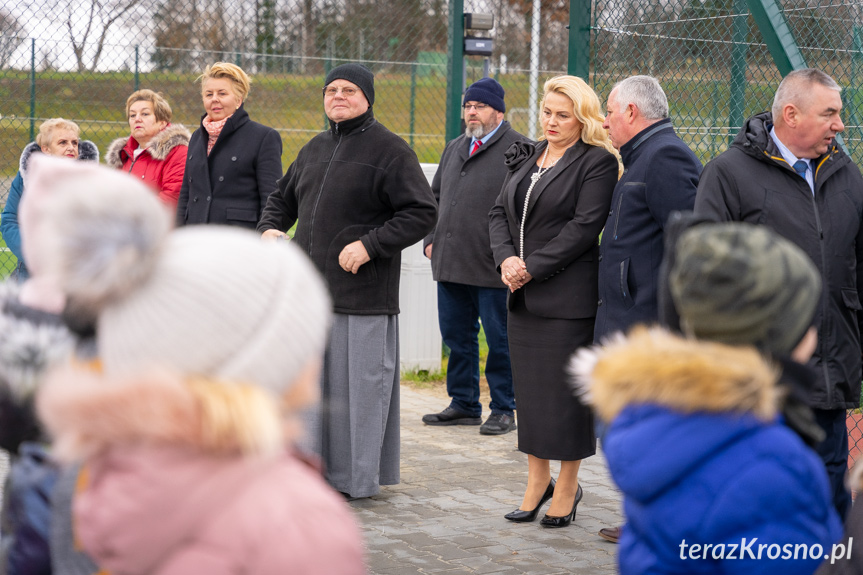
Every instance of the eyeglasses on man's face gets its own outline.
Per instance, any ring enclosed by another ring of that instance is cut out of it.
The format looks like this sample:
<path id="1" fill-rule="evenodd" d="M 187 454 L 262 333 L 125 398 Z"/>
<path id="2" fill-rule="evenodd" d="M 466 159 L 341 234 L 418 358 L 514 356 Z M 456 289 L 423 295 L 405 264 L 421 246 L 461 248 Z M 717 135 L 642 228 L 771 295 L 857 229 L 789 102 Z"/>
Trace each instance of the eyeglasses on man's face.
<path id="1" fill-rule="evenodd" d="M 357 88 L 349 87 L 326 87 L 323 91 L 324 95 L 328 97 L 332 97 L 336 96 L 340 92 L 345 97 L 351 97 L 357 94 L 358 90 Z"/>
<path id="2" fill-rule="evenodd" d="M 489 105 L 482 103 L 472 104 L 464 103 L 463 107 L 465 111 L 469 111 L 472 108 L 476 109 L 476 111 L 481 112 L 490 107 Z"/>

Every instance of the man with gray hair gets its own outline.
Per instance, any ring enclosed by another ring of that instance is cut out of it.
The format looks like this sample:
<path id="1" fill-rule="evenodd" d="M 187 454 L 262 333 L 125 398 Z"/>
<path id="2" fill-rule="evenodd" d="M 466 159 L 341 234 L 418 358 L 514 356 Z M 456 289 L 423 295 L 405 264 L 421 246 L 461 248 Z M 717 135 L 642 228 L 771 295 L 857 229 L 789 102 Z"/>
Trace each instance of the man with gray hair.
<path id="1" fill-rule="evenodd" d="M 848 458 L 846 410 L 858 407 L 861 390 L 861 350 L 860 323 L 863 319 L 861 292 L 863 288 L 863 177 L 850 158 L 835 142 L 836 135 L 843 131 L 841 89 L 832 78 L 820 70 L 809 68 L 789 72 L 776 91 L 772 112 L 763 112 L 748 119 L 729 149 L 706 165 L 696 194 L 695 215 L 718 221 L 741 221 L 765 225 L 798 245 L 813 260 L 821 275 L 823 287 L 813 324 L 818 330 L 818 346 L 809 364 L 817 373 L 817 381 L 806 398 L 827 438 L 815 448 L 826 465 L 831 484 L 833 502 L 844 521 L 852 501 L 843 484 Z"/>
<path id="2" fill-rule="evenodd" d="M 696 156 L 676 134 L 670 120 L 666 95 L 656 78 L 641 75 L 627 78 L 615 85 L 608 97 L 606 118 L 603 127 L 608 131 L 612 144 L 619 150 L 625 169 L 615 188 L 600 246 L 599 267 L 599 298 L 594 338 L 598 344 L 610 334 L 623 331 L 638 323 L 655 323 L 659 320 L 657 299 L 659 268 L 663 258 L 664 230 L 669 215 L 674 211 L 692 210 L 702 165 Z M 600 529 L 599 535 L 605 539 L 616 543 L 620 535 L 620 527 Z"/>

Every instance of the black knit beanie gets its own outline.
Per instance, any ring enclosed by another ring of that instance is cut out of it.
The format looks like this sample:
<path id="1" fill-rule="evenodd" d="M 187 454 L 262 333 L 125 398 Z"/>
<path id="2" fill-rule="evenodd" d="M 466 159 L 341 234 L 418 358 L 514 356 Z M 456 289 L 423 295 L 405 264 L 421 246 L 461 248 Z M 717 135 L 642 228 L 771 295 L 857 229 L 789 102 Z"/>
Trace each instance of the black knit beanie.
<path id="1" fill-rule="evenodd" d="M 479 102 L 487 104 L 498 111 L 504 113 L 506 110 L 504 99 L 505 93 L 504 89 L 495 79 L 486 77 L 479 80 L 470 85 L 467 89 L 464 95 L 464 102 L 473 101 Z"/>
<path id="2" fill-rule="evenodd" d="M 374 86 L 374 75 L 372 71 L 363 65 L 359 64 L 349 63 L 338 66 L 330 71 L 326 77 L 324 86 L 327 86 L 336 79 L 342 79 L 350 82 L 358 86 L 364 94 L 370 106 L 373 106 L 375 97 Z"/>

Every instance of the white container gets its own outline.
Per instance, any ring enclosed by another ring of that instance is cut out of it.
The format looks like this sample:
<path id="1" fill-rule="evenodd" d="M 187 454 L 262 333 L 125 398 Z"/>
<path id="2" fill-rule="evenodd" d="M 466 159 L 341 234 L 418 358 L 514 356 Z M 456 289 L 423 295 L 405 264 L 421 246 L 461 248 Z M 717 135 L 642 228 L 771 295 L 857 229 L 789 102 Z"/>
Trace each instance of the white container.
<path id="1" fill-rule="evenodd" d="M 430 260 L 425 258 L 421 241 L 403 250 L 402 254 L 400 288 L 400 313 L 399 324 L 400 360 L 402 371 L 415 371 L 420 370 L 437 371 L 441 369 L 442 341 L 439 328 L 437 310 L 437 286 L 432 277 Z M 430 184 L 437 169 L 438 164 L 421 164 Z"/>

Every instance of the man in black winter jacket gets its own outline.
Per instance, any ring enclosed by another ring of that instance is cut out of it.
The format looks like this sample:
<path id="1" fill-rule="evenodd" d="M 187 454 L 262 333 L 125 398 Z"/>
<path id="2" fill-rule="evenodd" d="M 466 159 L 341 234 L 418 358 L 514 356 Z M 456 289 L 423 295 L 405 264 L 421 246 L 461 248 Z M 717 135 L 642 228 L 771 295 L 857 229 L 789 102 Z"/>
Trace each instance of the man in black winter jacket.
<path id="1" fill-rule="evenodd" d="M 827 438 L 816 447 L 828 470 L 836 509 L 844 520 L 852 501 L 843 484 L 848 458 L 846 410 L 858 407 L 861 390 L 861 351 L 860 322 L 863 318 L 860 293 L 863 288 L 863 175 L 836 143 L 835 136 L 845 129 L 840 117 L 842 105 L 839 86 L 827 74 L 812 68 L 793 71 L 782 81 L 776 93 L 772 110 L 750 117 L 729 149 L 706 165 L 697 190 L 695 214 L 716 221 L 741 221 L 765 225 L 798 245 L 812 259 L 821 274 L 823 289 L 813 324 L 818 329 L 818 346 L 810 364 L 818 372 L 818 380 L 807 400 Z"/>
<path id="2" fill-rule="evenodd" d="M 313 138 L 301 150 L 269 198 L 257 228 L 265 238 L 282 238 L 295 221 L 298 225 L 293 239 L 309 256 L 327 281 L 335 312 L 322 375 L 322 407 L 320 423 L 307 422 L 320 433 L 311 440 L 323 459 L 328 483 L 348 497 L 367 497 L 378 493 L 380 486 L 399 483 L 399 374 L 398 329 L 400 261 L 401 250 L 421 240 L 433 227 L 436 215 L 435 200 L 417 158 L 405 141 L 378 122 L 373 115 L 374 77 L 370 70 L 360 64 L 343 64 L 328 73 L 323 90 L 324 109 L 331 128 Z"/>

